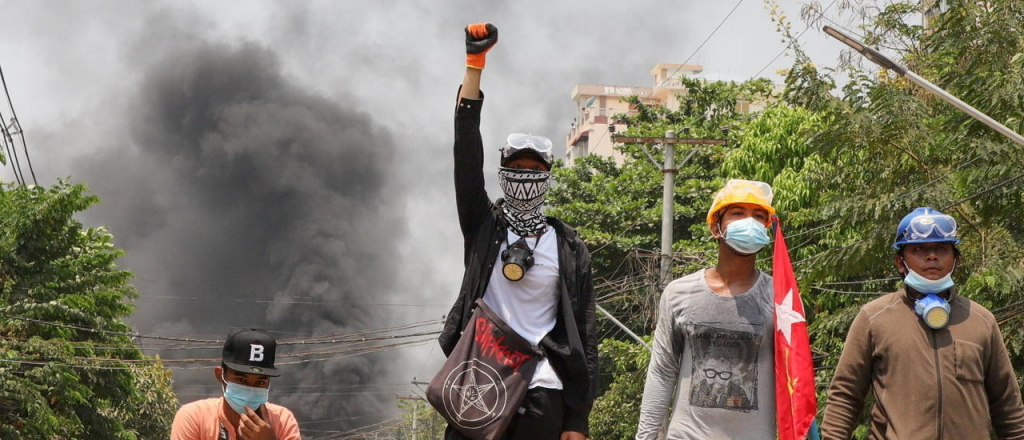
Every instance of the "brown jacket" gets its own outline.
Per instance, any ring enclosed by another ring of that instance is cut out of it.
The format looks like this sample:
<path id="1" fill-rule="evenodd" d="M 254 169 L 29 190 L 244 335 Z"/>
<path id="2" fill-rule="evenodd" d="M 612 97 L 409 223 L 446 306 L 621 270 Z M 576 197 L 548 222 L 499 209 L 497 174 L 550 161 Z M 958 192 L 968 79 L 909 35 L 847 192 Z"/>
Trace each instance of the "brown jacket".
<path id="1" fill-rule="evenodd" d="M 931 330 L 913 311 L 913 299 L 902 289 L 864 305 L 852 324 L 830 388 L 821 431 L 824 439 L 848 439 L 858 424 L 868 389 L 873 390 L 874 402 L 870 416 L 870 439 L 988 439 L 992 428 L 1000 439 L 1024 439 L 1024 408 L 1019 387 L 996 321 L 990 311 L 950 289 L 951 316 L 947 328 Z M 920 294 L 911 290 L 915 298 Z"/>

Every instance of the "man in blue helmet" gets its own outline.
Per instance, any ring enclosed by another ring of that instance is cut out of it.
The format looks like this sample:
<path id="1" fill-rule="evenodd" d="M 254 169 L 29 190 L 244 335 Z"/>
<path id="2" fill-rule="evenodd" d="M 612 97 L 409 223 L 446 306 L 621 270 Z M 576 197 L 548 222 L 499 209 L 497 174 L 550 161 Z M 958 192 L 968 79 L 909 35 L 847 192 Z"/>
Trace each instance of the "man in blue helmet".
<path id="1" fill-rule="evenodd" d="M 557 219 L 543 215 L 542 210 L 550 175 L 552 142 L 546 138 L 518 133 L 509 134 L 502 148 L 498 180 L 504 197 L 493 204 L 485 189 L 483 140 L 480 131 L 481 110 L 484 100 L 480 85 L 486 54 L 498 41 L 498 29 L 488 22 L 466 26 L 466 68 L 455 111 L 454 169 L 456 201 L 460 225 L 464 238 L 464 276 L 460 292 L 446 320 L 439 342 L 446 356 L 451 355 L 471 319 L 476 299 L 481 299 L 513 330 L 544 353 L 530 381 L 524 401 L 519 405 L 502 440 L 585 440 L 589 430 L 588 420 L 597 389 L 597 340 L 590 256 L 585 244 L 573 229 Z M 450 425 L 445 434 L 446 440 L 466 440 L 466 435 Z M 490 411 L 488 394 L 473 402 Z"/>
<path id="2" fill-rule="evenodd" d="M 866 394 L 870 389 L 874 396 L 869 426 L 871 439 L 987 439 L 992 430 L 999 439 L 1024 439 L 1024 408 L 1019 387 L 996 320 L 990 311 L 957 293 L 951 275 L 960 261 L 956 223 L 952 217 L 923 206 L 904 217 L 897 228 L 894 259 L 897 269 L 904 277 L 904 288 L 863 305 L 852 324 L 829 391 L 821 432 L 824 439 L 849 439 L 860 421 Z"/>

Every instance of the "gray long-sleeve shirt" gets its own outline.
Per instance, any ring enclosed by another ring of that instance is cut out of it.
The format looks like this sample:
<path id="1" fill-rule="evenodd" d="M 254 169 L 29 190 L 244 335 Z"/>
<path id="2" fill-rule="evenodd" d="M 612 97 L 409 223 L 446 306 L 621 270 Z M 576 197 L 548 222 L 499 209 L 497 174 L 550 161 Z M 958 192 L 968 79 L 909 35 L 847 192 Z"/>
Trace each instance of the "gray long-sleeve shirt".
<path id="1" fill-rule="evenodd" d="M 706 271 L 702 270 L 671 282 L 663 291 L 643 397 L 636 440 L 655 440 L 664 423 L 675 390 L 676 395 L 667 439 L 731 440 L 776 438 L 774 390 L 773 303 L 772 278 L 762 273 L 752 288 L 743 294 L 727 297 L 715 294 L 704 279 Z"/>

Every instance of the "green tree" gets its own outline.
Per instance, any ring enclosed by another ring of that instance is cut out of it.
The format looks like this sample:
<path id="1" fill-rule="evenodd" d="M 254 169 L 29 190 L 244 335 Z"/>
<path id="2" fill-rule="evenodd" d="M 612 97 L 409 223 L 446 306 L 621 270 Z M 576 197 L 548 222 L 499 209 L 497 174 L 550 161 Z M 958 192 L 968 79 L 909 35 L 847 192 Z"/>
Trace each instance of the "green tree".
<path id="1" fill-rule="evenodd" d="M 414 400 L 405 399 L 397 401 L 402 420 L 394 430 L 393 434 L 394 438 L 399 440 L 422 439 L 444 439 L 444 433 L 447 423 L 435 409 L 428 402 L 418 399 Z"/>
<path id="2" fill-rule="evenodd" d="M 957 217 L 964 259 L 954 275 L 961 294 L 995 311 L 1020 381 L 1024 372 L 1024 339 L 1020 317 L 1024 304 L 1018 297 L 1024 275 L 1022 225 L 1019 214 L 1023 162 L 1020 147 L 931 94 L 864 61 L 856 53 L 842 69 L 851 79 L 842 90 L 831 90 L 833 71 L 819 71 L 800 59 L 787 77 L 786 101 L 816 111 L 826 124 L 807 138 L 810 154 L 826 165 L 806 167 L 800 178 L 816 191 L 815 199 L 791 212 L 790 235 L 800 237 L 793 254 L 805 301 L 818 314 L 811 324 L 812 343 L 820 355 L 819 387 L 828 386 L 851 320 L 862 304 L 900 285 L 890 246 L 898 220 L 916 206 L 931 206 Z M 1019 38 L 1024 28 L 1024 12 L 1016 1 L 1000 0 L 983 2 L 953 2 L 949 11 L 939 15 L 926 30 L 910 15 L 920 9 L 918 2 L 891 3 L 870 17 L 849 9 L 855 20 L 863 22 L 863 41 L 886 50 L 914 71 L 995 118 L 1021 132 L 1024 109 L 1019 98 L 1024 92 L 1024 41 Z M 834 95 L 825 99 L 803 100 L 801 96 L 820 96 L 823 89 Z M 773 173 L 778 167 L 767 162 L 763 165 Z M 857 438 L 866 436 L 862 426 Z"/>
<path id="3" fill-rule="evenodd" d="M 7 185 L 0 188 L 0 360 L 0 439 L 165 439 L 177 405 L 166 368 L 144 356 L 128 335 L 132 329 L 123 321 L 133 310 L 126 301 L 138 295 L 128 282 L 132 274 L 117 267 L 114 261 L 124 253 L 113 245 L 111 234 L 103 228 L 85 228 L 72 216 L 99 201 L 96 196 L 86 194 L 84 186 L 61 182 L 50 188 Z"/>
<path id="4" fill-rule="evenodd" d="M 605 440 L 629 440 L 634 438 L 638 423 L 640 406 L 650 354 L 644 347 L 639 344 L 609 338 L 602 341 L 599 348 L 602 355 L 601 361 L 606 364 L 604 371 L 609 371 L 613 378 L 607 392 L 595 402 L 590 420 L 591 438 Z M 646 342 L 651 343 L 650 338 L 645 338 Z"/>
<path id="5" fill-rule="evenodd" d="M 683 273 L 711 263 L 712 243 L 707 239 L 701 211 L 724 178 L 746 177 L 773 184 L 803 295 L 811 315 L 812 341 L 819 366 L 818 388 L 827 386 L 853 316 L 863 303 L 900 286 L 890 246 L 896 223 L 916 206 L 933 206 L 958 218 L 965 260 L 955 275 L 961 293 L 996 312 L 1019 379 L 1024 374 L 1024 302 L 1017 297 L 1024 278 L 1024 222 L 1017 212 L 1021 206 L 1024 157 L 1016 145 L 942 101 L 899 78 L 860 62 L 858 54 L 838 71 L 818 69 L 800 49 L 783 14 L 772 13 L 796 60 L 787 74 L 784 91 L 764 111 L 749 115 L 732 115 L 705 129 L 717 130 L 723 123 L 733 128 L 729 147 L 701 150 L 682 169 L 676 191 L 675 253 L 696 258 L 677 261 L 676 269 Z M 866 43 L 885 48 L 913 70 L 1018 131 L 1024 131 L 1024 38 L 1024 10 L 1009 0 L 957 3 L 927 30 L 907 18 L 920 7 L 916 2 L 896 2 L 868 16 L 858 15 Z M 606 289 L 599 297 L 632 318 L 636 304 L 652 305 L 658 293 L 654 288 L 625 290 L 630 267 L 625 264 L 634 249 L 655 249 L 660 215 L 660 174 L 645 156 L 649 153 L 660 162 L 659 152 L 636 145 L 626 145 L 627 162 L 619 167 L 602 158 L 582 158 L 575 167 L 556 171 L 560 186 L 553 191 L 557 214 L 580 227 L 596 255 L 595 270 Z M 727 108 L 714 99 L 693 100 L 679 112 L 640 106 L 628 118 L 631 135 L 661 136 L 665 129 L 699 126 L 691 117 Z M 613 384 L 599 400 L 598 411 L 613 411 L 629 392 L 618 381 L 628 379 L 606 364 L 602 372 L 613 375 Z M 650 333 L 650 316 L 629 323 L 644 333 Z M 612 439 L 630 430 L 624 425 L 600 432 Z M 837 90 L 833 76 L 841 72 L 850 80 Z M 838 9 L 844 13 L 862 14 L 844 2 Z M 595 411 L 594 420 L 609 419 Z"/>
<path id="6" fill-rule="evenodd" d="M 556 166 L 553 172 L 557 185 L 551 189 L 548 200 L 549 214 L 564 220 L 578 229 L 592 253 L 596 290 L 601 303 L 635 332 L 645 334 L 652 332 L 659 291 L 657 253 L 660 248 L 662 205 L 662 165 L 664 157 L 660 148 L 639 144 L 618 146 L 625 156 L 625 163 L 617 167 L 612 159 L 595 156 L 582 157 L 570 168 Z M 764 102 L 770 99 L 772 87 L 768 80 L 756 80 L 740 83 L 681 78 L 686 93 L 680 95 L 680 109 L 675 111 L 659 106 L 646 105 L 637 97 L 626 98 L 633 109 L 630 114 L 614 117 L 630 124 L 626 136 L 664 136 L 667 130 L 674 130 L 682 137 L 687 129 L 690 137 L 721 138 L 736 140 L 736 129 L 753 116 L 737 111 L 743 102 Z M 684 164 L 678 164 L 691 153 L 691 149 L 680 147 L 676 153 L 678 172 L 674 187 L 673 274 L 680 275 L 711 264 L 711 257 L 717 248 L 710 240 L 705 221 L 706 211 L 713 194 L 724 182 L 716 171 L 732 146 L 699 145 L 692 148 L 692 156 Z"/>
<path id="7" fill-rule="evenodd" d="M 550 213 L 577 227 L 593 254 L 597 300 L 637 333 L 650 335 L 654 329 L 657 300 L 660 294 L 658 249 L 660 245 L 663 152 L 658 148 L 637 144 L 618 146 L 625 155 L 624 163 L 617 167 L 612 159 L 594 156 L 582 157 L 571 168 L 555 167 L 556 184 L 549 196 Z M 761 115 L 736 111 L 744 103 L 764 105 L 774 99 L 771 85 L 766 79 L 737 83 L 682 79 L 687 91 L 679 97 L 681 104 L 679 111 L 643 104 L 637 96 L 628 99 L 634 111 L 617 117 L 630 125 L 626 136 L 663 136 L 666 130 L 673 129 L 681 136 L 715 138 L 726 136 L 732 144 L 725 146 L 700 145 L 693 148 L 679 148 L 676 154 L 679 171 L 674 187 L 673 263 L 672 278 L 715 264 L 717 248 L 708 231 L 705 219 L 713 194 L 729 176 L 751 178 L 759 174 L 743 175 L 744 158 L 735 158 L 731 173 L 722 173 L 738 145 L 757 142 L 762 134 L 774 140 L 786 138 L 790 131 L 799 131 L 818 123 L 805 111 L 777 111 L 758 125 Z M 592 439 L 628 439 L 635 435 L 649 354 L 645 348 L 629 339 L 608 322 L 600 320 L 602 364 L 602 394 L 597 400 L 591 416 Z M 807 148 L 804 144 L 793 142 L 785 148 Z M 800 179 L 787 177 L 796 186 Z M 750 149 L 747 156 L 759 153 Z"/>

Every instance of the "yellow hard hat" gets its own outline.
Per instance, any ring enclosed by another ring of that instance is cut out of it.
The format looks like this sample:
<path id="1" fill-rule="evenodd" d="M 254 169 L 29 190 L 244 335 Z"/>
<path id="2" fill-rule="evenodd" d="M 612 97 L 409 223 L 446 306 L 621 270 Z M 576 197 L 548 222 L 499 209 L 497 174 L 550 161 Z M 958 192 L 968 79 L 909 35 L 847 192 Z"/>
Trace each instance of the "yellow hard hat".
<path id="1" fill-rule="evenodd" d="M 707 216 L 707 224 L 712 230 L 716 221 L 716 214 L 729 205 L 740 203 L 746 203 L 758 205 L 767 210 L 769 217 L 775 215 L 776 211 L 771 205 L 773 198 L 773 192 L 771 186 L 764 182 L 738 179 L 730 179 L 722 189 L 717 192 Z M 770 227 L 770 218 L 765 225 Z"/>

